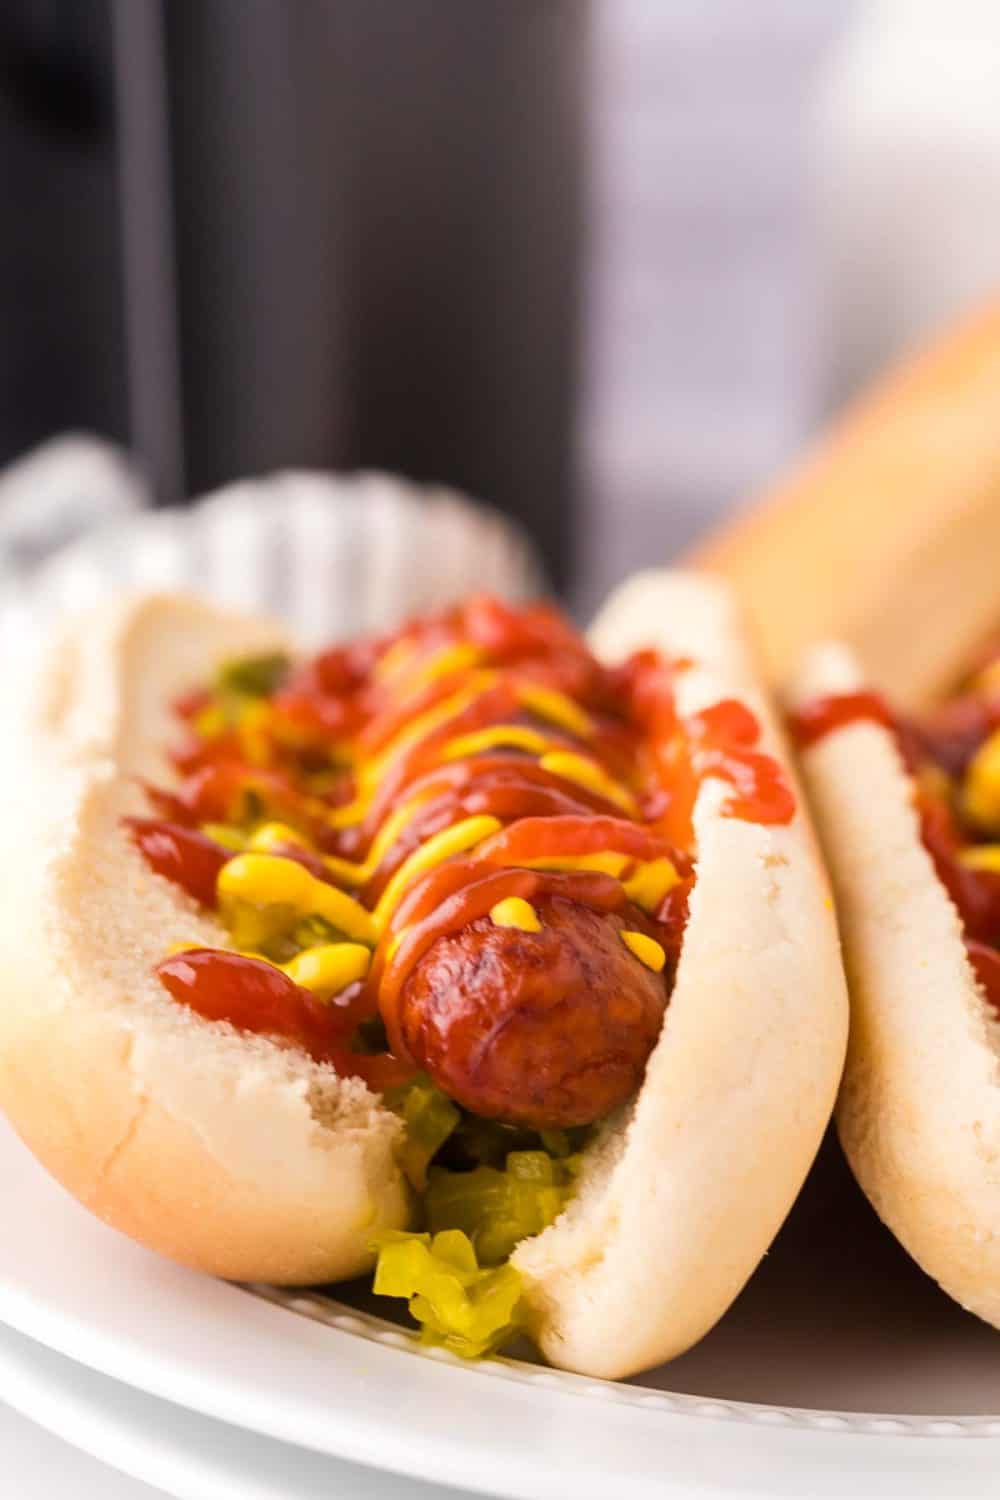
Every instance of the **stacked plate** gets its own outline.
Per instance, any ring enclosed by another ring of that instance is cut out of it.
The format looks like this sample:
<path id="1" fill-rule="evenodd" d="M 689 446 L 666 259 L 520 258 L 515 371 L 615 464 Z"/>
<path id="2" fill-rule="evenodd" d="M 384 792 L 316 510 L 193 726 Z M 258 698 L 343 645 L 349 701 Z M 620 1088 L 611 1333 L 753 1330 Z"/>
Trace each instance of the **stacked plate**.
<path id="1" fill-rule="evenodd" d="M 768 1260 L 718 1327 L 684 1358 L 625 1384 L 578 1378 L 523 1360 L 494 1358 L 470 1366 L 440 1351 L 420 1351 L 409 1331 L 372 1315 L 359 1288 L 301 1294 L 221 1284 L 161 1261 L 97 1222 L 53 1184 L 6 1127 L 0 1124 L 4 1232 L 0 1237 L 0 1399 L 125 1473 L 190 1500 L 297 1500 L 298 1496 L 429 1497 L 441 1485 L 525 1500 L 710 1497 L 968 1498 L 993 1494 L 1000 1447 L 1000 1341 L 993 1331 L 963 1314 L 927 1281 L 877 1224 L 831 1141 Z M 79 541 L 4 592 L 0 630 L 28 646 L 43 618 L 127 584 L 196 586 L 221 598 L 286 613 L 308 639 L 384 624 L 415 608 L 477 586 L 519 595 L 539 582 L 529 551 L 504 523 L 447 495 L 422 494 L 375 475 L 347 482 L 299 475 L 233 488 L 189 516 L 137 514 Z"/>

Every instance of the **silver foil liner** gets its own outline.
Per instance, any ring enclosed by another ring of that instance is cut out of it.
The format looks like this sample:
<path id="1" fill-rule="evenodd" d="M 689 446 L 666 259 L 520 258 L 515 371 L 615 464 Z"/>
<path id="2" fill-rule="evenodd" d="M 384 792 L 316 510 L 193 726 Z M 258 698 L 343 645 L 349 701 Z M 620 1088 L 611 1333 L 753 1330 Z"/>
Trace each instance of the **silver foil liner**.
<path id="1" fill-rule="evenodd" d="M 501 515 L 443 488 L 421 486 L 379 473 L 338 476 L 289 471 L 268 478 L 231 484 L 187 509 L 169 509 L 119 516 L 62 548 L 35 568 L 6 576 L 0 598 L 0 641 L 5 655 L 30 653 L 51 620 L 122 592 L 149 589 L 189 590 L 229 605 L 281 615 L 306 645 L 361 631 L 390 627 L 410 613 L 449 602 L 470 591 L 485 590 L 515 599 L 544 591 L 544 577 L 528 540 Z"/>

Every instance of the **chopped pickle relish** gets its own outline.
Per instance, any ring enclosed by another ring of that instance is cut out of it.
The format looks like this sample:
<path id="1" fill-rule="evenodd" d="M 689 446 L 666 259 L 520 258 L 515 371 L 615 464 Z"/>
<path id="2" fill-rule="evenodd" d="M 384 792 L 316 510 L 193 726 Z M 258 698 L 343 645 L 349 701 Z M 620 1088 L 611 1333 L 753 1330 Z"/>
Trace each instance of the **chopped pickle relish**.
<path id="1" fill-rule="evenodd" d="M 481 1269 L 469 1238 L 460 1230 L 444 1230 L 435 1234 L 390 1232 L 374 1241 L 379 1254 L 374 1279 L 375 1295 L 406 1299 L 411 1315 L 420 1326 L 422 1343 L 444 1347 L 463 1358 L 478 1358 L 503 1346 L 518 1333 L 522 1320 L 522 1284 L 518 1272 L 508 1264 L 495 1269 Z"/>

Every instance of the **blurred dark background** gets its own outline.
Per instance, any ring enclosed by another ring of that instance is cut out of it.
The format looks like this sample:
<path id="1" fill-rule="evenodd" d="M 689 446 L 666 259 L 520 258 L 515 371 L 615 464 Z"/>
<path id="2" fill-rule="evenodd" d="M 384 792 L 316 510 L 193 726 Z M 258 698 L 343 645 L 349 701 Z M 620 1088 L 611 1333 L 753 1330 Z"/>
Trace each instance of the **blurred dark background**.
<path id="1" fill-rule="evenodd" d="M 437 0 L 251 0 L 87 0 L 5 0 L 0 28 L 0 168 L 13 209 L 0 242 L 0 317 L 6 330 L 0 461 L 65 425 L 90 428 L 138 447 L 163 501 L 287 463 L 345 467 L 376 465 L 465 488 L 528 520 L 563 582 L 570 485 L 568 431 L 572 401 L 580 237 L 580 84 L 587 9 L 575 3 L 476 5 Z"/>
<path id="2" fill-rule="evenodd" d="M 583 601 L 630 566 L 666 555 L 786 463 L 821 418 L 894 350 L 995 283 L 1000 256 L 1000 9 L 968 0 L 947 8 L 877 0 L 490 0 L 4 0 L 0 12 L 0 174 L 7 204 L 0 244 L 0 464 L 62 428 L 92 429 L 135 452 L 162 504 L 278 465 L 379 466 L 468 489 L 526 522 L 557 582 Z"/>

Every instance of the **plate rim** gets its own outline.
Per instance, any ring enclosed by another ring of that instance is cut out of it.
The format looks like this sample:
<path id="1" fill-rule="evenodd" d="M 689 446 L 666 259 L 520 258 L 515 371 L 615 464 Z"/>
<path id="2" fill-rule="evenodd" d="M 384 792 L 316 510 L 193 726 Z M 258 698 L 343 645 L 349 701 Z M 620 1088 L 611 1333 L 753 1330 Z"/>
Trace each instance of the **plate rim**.
<path id="1" fill-rule="evenodd" d="M 992 1474 L 1000 1421 L 992 1433 L 982 1418 L 920 1421 L 920 1435 L 895 1420 L 849 1413 L 849 1423 L 798 1422 L 789 1412 L 617 1385 L 499 1358 L 472 1369 L 442 1351 L 417 1350 L 402 1331 L 372 1318 L 366 1339 L 364 1316 L 336 1303 L 341 1329 L 296 1315 L 275 1299 L 171 1265 L 100 1223 L 55 1184 L 8 1128 L 0 1124 L 0 1164 L 8 1192 L 19 1205 L 0 1241 L 0 1320 L 85 1366 L 172 1403 L 279 1440 L 406 1476 L 521 1500 L 564 1500 L 568 1484 L 580 1500 L 605 1500 L 609 1483 L 626 1486 L 632 1500 L 668 1500 L 722 1493 L 773 1500 L 797 1497 L 807 1476 L 814 1499 L 887 1493 L 863 1488 L 875 1471 L 905 1474 L 908 1500 L 939 1494 L 925 1485 L 936 1465 L 958 1466 L 978 1481 L 987 1460 Z M 601 1417 L 587 1421 L 587 1402 Z"/>

